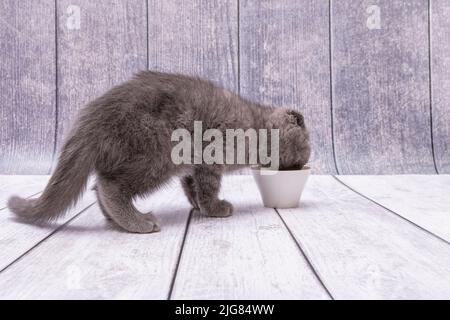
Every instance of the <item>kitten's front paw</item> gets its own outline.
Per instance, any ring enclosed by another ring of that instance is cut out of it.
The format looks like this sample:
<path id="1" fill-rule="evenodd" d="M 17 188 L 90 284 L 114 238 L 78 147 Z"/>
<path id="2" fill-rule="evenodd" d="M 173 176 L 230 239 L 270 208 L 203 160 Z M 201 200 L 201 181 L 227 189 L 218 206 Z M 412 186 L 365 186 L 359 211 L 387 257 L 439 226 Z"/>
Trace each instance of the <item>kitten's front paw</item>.
<path id="1" fill-rule="evenodd" d="M 233 211 L 233 207 L 231 203 L 225 200 L 220 200 L 209 206 L 211 207 L 207 208 L 202 208 L 202 212 L 206 215 L 212 217 L 227 217 L 232 215 Z"/>

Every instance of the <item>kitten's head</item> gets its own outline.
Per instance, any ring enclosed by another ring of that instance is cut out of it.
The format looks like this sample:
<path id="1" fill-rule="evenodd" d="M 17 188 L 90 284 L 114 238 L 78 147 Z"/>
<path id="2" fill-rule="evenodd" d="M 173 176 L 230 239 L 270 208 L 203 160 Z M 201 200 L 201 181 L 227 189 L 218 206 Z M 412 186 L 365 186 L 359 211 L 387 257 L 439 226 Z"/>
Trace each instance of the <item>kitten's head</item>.
<path id="1" fill-rule="evenodd" d="M 270 116 L 269 120 L 271 129 L 279 129 L 279 164 L 281 170 L 294 169 L 300 169 L 308 162 L 311 152 L 309 133 L 306 127 L 303 115 L 299 112 L 294 110 L 278 108 Z"/>

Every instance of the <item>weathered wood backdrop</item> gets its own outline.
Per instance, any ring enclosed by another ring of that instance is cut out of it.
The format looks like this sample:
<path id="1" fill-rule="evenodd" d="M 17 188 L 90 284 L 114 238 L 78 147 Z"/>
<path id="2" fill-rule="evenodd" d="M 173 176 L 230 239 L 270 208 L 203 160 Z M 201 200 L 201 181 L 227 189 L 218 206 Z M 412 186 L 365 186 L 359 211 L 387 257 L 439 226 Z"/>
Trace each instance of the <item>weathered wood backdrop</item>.
<path id="1" fill-rule="evenodd" d="M 392 173 L 450 173 L 450 0 L 442 0 L 181 0 L 36 0 L 30 1 L 0 0 L 0 174 L 48 173 L 75 111 L 111 86 L 128 78 L 136 71 L 147 68 L 200 75 L 218 82 L 230 89 L 254 100 L 296 108 L 305 114 L 312 132 L 314 150 L 312 164 L 316 173 L 369 174 Z"/>

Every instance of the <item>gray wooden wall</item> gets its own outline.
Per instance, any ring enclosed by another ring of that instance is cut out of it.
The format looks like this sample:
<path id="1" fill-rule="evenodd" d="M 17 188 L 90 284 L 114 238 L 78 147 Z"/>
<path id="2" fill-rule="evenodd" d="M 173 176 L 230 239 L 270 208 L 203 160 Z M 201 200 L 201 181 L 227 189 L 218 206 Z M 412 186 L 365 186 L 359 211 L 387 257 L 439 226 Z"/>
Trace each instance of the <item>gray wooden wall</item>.
<path id="1" fill-rule="evenodd" d="M 79 108 L 111 86 L 129 78 L 134 72 L 146 68 L 199 75 L 216 81 L 230 89 L 252 99 L 270 104 L 296 108 L 304 113 L 312 132 L 313 148 L 312 165 L 317 173 L 365 174 L 398 173 L 450 173 L 450 0 L 163 0 L 36 0 L 30 1 L 0 0 L 0 174 L 42 174 L 50 171 L 73 116 Z"/>

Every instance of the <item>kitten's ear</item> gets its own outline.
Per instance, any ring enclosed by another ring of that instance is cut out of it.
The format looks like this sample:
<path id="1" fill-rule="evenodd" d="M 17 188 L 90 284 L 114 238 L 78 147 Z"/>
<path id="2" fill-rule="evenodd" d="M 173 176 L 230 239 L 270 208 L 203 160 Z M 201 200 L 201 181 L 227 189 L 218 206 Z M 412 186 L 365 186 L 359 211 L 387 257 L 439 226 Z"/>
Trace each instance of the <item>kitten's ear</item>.
<path id="1" fill-rule="evenodd" d="M 274 128 L 283 128 L 287 126 L 298 126 L 304 128 L 305 126 L 304 119 L 303 115 L 299 112 L 292 109 L 276 108 L 273 112 L 270 117 L 270 122 Z"/>
<path id="2" fill-rule="evenodd" d="M 303 115 L 299 112 L 294 110 L 288 110 L 287 113 L 289 117 L 289 121 L 294 124 L 299 125 L 297 126 L 303 127 L 305 126 L 304 119 Z"/>

